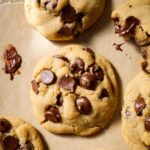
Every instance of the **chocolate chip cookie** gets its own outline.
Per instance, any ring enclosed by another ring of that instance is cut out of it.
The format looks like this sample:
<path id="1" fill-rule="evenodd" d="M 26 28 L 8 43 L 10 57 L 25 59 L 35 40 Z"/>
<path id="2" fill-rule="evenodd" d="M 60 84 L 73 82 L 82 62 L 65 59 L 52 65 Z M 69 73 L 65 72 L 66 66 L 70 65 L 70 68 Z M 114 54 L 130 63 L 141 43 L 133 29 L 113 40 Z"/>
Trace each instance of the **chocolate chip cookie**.
<path id="1" fill-rule="evenodd" d="M 98 19 L 101 15 L 104 9 L 105 1 L 106 0 L 84 0 L 80 1 L 76 0 L 25 0 L 25 12 L 27 20 L 31 25 L 43 35 L 50 40 L 62 41 L 63 40 L 70 40 L 75 38 L 76 37 L 85 30 L 94 24 Z"/>
<path id="2" fill-rule="evenodd" d="M 149 17 L 150 9 L 150 1 L 148 0 L 127 0 L 120 6 L 115 10 L 114 10 L 112 14 L 112 18 L 115 24 L 115 32 L 126 39 L 128 39 L 133 38 L 140 49 L 141 49 L 144 60 L 143 64 L 142 62 L 142 66 L 143 70 L 147 73 L 150 73 L 150 69 L 149 63 L 147 57 L 150 57 L 150 56 L 147 56 L 150 43 L 150 25 L 149 27 L 150 21 L 150 15 Z"/>
<path id="3" fill-rule="evenodd" d="M 137 75 L 137 76 L 128 86 L 125 93 L 124 100 L 124 104 L 122 112 L 122 127 L 123 135 L 130 147 L 134 150 L 149 150 L 150 148 L 150 102 L 150 78 L 146 73 L 142 72 L 141 73 Z"/>
<path id="4" fill-rule="evenodd" d="M 52 57 L 47 57 L 42 59 L 36 66 L 33 73 L 31 93 L 31 101 L 32 99 L 34 113 L 41 125 L 49 131 L 55 133 L 70 133 L 85 136 L 92 134 L 105 127 L 113 116 L 117 107 L 118 95 L 118 88 L 115 75 L 111 65 L 103 56 L 97 55 L 89 48 L 77 45 L 70 45 L 61 49 L 60 53 Z"/>
<path id="5" fill-rule="evenodd" d="M 3 150 L 44 150 L 42 142 L 40 138 L 40 137 L 35 129 L 30 125 L 22 120 L 13 117 L 7 116 L 0 116 L 0 149 Z"/>

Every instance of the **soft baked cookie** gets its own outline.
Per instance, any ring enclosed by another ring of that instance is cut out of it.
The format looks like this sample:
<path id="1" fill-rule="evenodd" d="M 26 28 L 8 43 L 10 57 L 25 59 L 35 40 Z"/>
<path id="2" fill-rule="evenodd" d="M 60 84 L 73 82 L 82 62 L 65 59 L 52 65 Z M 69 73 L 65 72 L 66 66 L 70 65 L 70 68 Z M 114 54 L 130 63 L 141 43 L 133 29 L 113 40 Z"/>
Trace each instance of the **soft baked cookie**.
<path id="1" fill-rule="evenodd" d="M 144 60 L 143 64 L 142 62 L 142 66 L 143 70 L 147 73 L 150 73 L 150 68 L 148 60 L 149 49 L 148 45 L 150 44 L 150 6 L 150 0 L 127 0 L 120 6 L 115 10 L 114 10 L 112 14 L 112 18 L 115 24 L 115 32 L 124 37 L 125 39 L 134 38 L 134 39 L 136 43 L 141 49 Z"/>
<path id="2" fill-rule="evenodd" d="M 18 119 L 14 117 L 6 116 L 0 116 L 0 150 L 44 150 L 42 142 L 38 133 L 31 125 L 22 120 Z"/>
<path id="3" fill-rule="evenodd" d="M 105 127 L 111 119 L 115 112 L 117 105 L 118 92 L 118 88 L 115 75 L 111 65 L 103 56 L 97 55 L 89 48 L 84 47 L 77 45 L 70 45 L 62 48 L 59 54 L 52 57 L 47 57 L 42 59 L 36 66 L 33 73 L 31 93 L 31 101 L 32 99 L 34 113 L 43 127 L 49 131 L 55 133 L 71 133 L 79 135 L 84 136 L 92 134 Z"/>
<path id="4" fill-rule="evenodd" d="M 134 150 L 150 150 L 150 76 L 147 76 L 147 74 L 143 72 L 137 75 L 137 76 L 128 86 L 125 92 L 124 100 L 124 104 L 122 112 L 122 127 L 123 135 L 125 138 L 130 147 Z"/>
<path id="5" fill-rule="evenodd" d="M 59 40 L 57 41 L 64 40 L 69 40 L 73 39 L 96 22 L 103 12 L 105 3 L 105 0 L 80 0 L 82 1 L 76 0 L 25 0 L 25 11 L 26 17 L 28 22 L 43 35 L 50 40 Z"/>

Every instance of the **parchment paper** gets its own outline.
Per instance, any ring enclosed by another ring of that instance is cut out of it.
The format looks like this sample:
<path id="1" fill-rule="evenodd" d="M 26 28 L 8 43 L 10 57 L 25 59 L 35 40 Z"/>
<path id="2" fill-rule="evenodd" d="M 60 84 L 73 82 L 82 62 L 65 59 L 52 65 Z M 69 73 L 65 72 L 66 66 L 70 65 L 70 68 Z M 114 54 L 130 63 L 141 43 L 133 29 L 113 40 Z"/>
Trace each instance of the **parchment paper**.
<path id="1" fill-rule="evenodd" d="M 123 150 L 129 150 L 121 135 L 121 121 L 120 114 L 121 106 L 117 109 L 119 110 L 115 117 L 108 127 L 102 132 L 98 133 L 98 134 L 88 138 L 75 136 L 62 136 L 56 135 L 49 133 L 38 124 L 33 115 L 32 110 L 32 105 L 30 101 L 29 95 L 29 91 L 32 72 L 33 68 L 40 58 L 47 55 L 51 55 L 58 51 L 60 47 L 73 43 L 81 44 L 90 47 L 98 53 L 100 53 L 106 57 L 114 66 L 118 75 L 118 78 L 120 93 L 121 96 L 122 94 L 125 88 L 132 78 L 133 79 L 140 70 L 139 59 L 140 61 L 140 54 L 135 46 L 131 43 L 125 43 L 122 48 L 123 48 L 123 52 L 117 51 L 115 49 L 112 45 L 114 42 L 118 43 L 122 43 L 123 39 L 114 34 L 113 24 L 110 18 L 111 13 L 113 9 L 123 2 L 123 0 L 107 0 L 106 5 L 105 11 L 103 15 L 99 21 L 91 28 L 82 35 L 76 40 L 72 42 L 63 43 L 51 42 L 43 37 L 36 31 L 26 22 L 24 14 L 23 3 L 5 4 L 0 5 L 0 114 L 4 114 L 16 116 L 21 118 L 29 122 L 35 126 L 40 132 L 43 137 L 46 144 L 47 145 L 45 149 L 56 150 Z M 21 74 L 20 75 L 16 75 L 14 80 L 10 82 L 9 76 L 5 74 L 3 70 L 4 64 L 2 60 L 2 55 L 4 51 L 5 47 L 9 43 L 13 44 L 21 55 L 23 59 L 21 70 L 20 68 Z M 123 101 L 120 96 L 119 100 L 121 104 Z"/>

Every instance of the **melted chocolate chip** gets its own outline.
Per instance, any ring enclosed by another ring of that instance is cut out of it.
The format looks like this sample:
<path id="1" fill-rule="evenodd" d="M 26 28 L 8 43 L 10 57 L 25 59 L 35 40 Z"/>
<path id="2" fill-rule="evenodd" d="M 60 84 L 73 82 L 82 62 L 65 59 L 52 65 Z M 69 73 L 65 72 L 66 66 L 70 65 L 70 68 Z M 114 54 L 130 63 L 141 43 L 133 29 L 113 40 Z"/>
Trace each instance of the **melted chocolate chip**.
<path id="1" fill-rule="evenodd" d="M 81 73 L 84 69 L 84 65 L 85 67 L 84 61 L 80 58 L 76 58 L 75 62 L 73 62 L 75 63 L 71 65 L 71 70 L 73 73 L 77 73 L 81 71 Z"/>
<path id="2" fill-rule="evenodd" d="M 146 130 L 150 131 L 150 115 L 147 115 L 145 119 L 145 126 Z"/>
<path id="3" fill-rule="evenodd" d="M 150 74 L 150 70 L 147 69 L 148 65 L 148 63 L 149 62 L 145 61 L 143 62 L 142 62 L 141 66 L 143 71 L 149 74 Z"/>
<path id="4" fill-rule="evenodd" d="M 58 84 L 59 84 L 60 87 L 66 90 L 69 90 L 74 91 L 76 87 L 76 84 L 75 79 L 74 79 L 70 77 L 62 76 Z"/>
<path id="5" fill-rule="evenodd" d="M 58 108 L 50 105 L 45 109 L 45 120 L 48 121 L 48 120 L 53 122 L 56 123 L 60 122 L 61 120 L 62 119 L 60 114 Z"/>
<path id="6" fill-rule="evenodd" d="M 26 141 L 26 143 L 22 146 L 18 149 L 20 150 L 34 150 L 34 146 L 33 145 L 30 141 Z"/>
<path id="7" fill-rule="evenodd" d="M 85 49 L 83 50 L 85 50 L 91 54 L 92 58 L 96 59 L 95 58 L 95 54 L 93 50 L 89 48 Z"/>
<path id="8" fill-rule="evenodd" d="M 137 116 L 142 116 L 142 112 L 145 107 L 146 107 L 145 100 L 142 98 L 138 98 L 135 102 L 135 107 L 134 105 Z"/>
<path id="9" fill-rule="evenodd" d="M 71 23 L 75 21 L 76 21 L 77 17 L 75 9 L 71 6 L 70 5 L 66 5 L 68 6 L 64 7 L 61 13 L 61 20 L 65 23 Z"/>
<path id="10" fill-rule="evenodd" d="M 39 89 L 39 84 L 34 80 L 31 81 L 33 91 L 37 94 L 39 93 L 38 87 Z"/>
<path id="11" fill-rule="evenodd" d="M 84 97 L 80 97 L 76 100 L 76 104 L 78 111 L 82 114 L 87 115 L 91 112 L 92 108 L 91 104 L 88 98 Z"/>
<path id="12" fill-rule="evenodd" d="M 104 73 L 101 67 L 97 66 L 91 66 L 89 69 L 91 74 L 98 80 L 103 81 L 104 79 Z"/>
<path id="13" fill-rule="evenodd" d="M 61 28 L 58 32 L 59 35 L 65 36 L 69 36 L 73 35 L 73 29 L 68 27 L 69 26 L 65 26 Z"/>
<path id="14" fill-rule="evenodd" d="M 62 60 L 67 62 L 68 64 L 69 62 L 68 58 L 65 57 L 61 55 L 55 55 L 54 57 Z"/>
<path id="15" fill-rule="evenodd" d="M 16 50 L 16 48 L 14 46 L 10 45 L 8 45 L 4 53 L 4 56 L 3 57 L 5 62 L 5 66 L 4 70 L 6 74 L 10 74 L 10 79 L 12 80 L 14 79 L 14 75 L 18 70 L 21 66 L 22 61 L 21 57 Z"/>
<path id="16" fill-rule="evenodd" d="M 125 24 L 124 26 L 119 25 L 118 20 L 114 20 L 115 22 L 115 32 L 120 34 L 120 36 L 123 36 L 129 34 L 134 34 L 136 26 L 140 24 L 140 21 L 136 18 L 133 16 L 131 16 L 127 18 L 126 17 Z"/>
<path id="17" fill-rule="evenodd" d="M 51 71 L 49 70 L 45 70 L 41 72 L 41 75 L 40 73 L 42 83 L 47 84 L 45 85 L 49 85 L 53 83 L 54 83 L 54 82 L 56 78 L 55 74 Z"/>
<path id="18" fill-rule="evenodd" d="M 0 132 L 4 133 L 8 132 L 11 128 L 12 127 L 9 121 L 7 120 L 2 118 L 1 120 L 0 118 Z"/>
<path id="19" fill-rule="evenodd" d="M 109 94 L 107 90 L 105 89 L 103 89 L 101 94 L 100 97 L 100 98 L 109 97 Z"/>
<path id="20" fill-rule="evenodd" d="M 57 100 L 56 105 L 58 106 L 62 106 L 63 104 L 63 100 L 62 93 L 61 93 L 57 95 Z"/>
<path id="21" fill-rule="evenodd" d="M 80 86 L 87 89 L 92 90 L 94 89 L 96 84 L 96 80 L 92 74 L 90 73 L 86 73 L 82 74 L 82 76 L 80 78 Z"/>
<path id="22" fill-rule="evenodd" d="M 17 150 L 19 144 L 19 140 L 16 138 L 12 136 L 7 136 L 2 139 L 1 143 L 3 150 Z"/>

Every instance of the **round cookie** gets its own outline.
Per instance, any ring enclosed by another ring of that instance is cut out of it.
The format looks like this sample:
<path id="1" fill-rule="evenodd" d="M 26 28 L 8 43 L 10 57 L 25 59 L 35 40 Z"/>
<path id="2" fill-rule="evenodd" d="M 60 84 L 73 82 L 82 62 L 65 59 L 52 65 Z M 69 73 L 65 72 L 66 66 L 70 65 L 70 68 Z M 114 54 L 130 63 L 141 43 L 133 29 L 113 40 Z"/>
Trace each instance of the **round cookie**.
<path id="1" fill-rule="evenodd" d="M 122 127 L 123 135 L 125 139 L 129 145 L 133 150 L 149 150 L 150 148 L 150 77 L 145 74 L 147 73 L 142 72 L 141 73 L 137 75 L 133 81 L 131 81 L 127 88 L 125 92 L 124 99 L 124 104 L 122 112 Z"/>
<path id="2" fill-rule="evenodd" d="M 105 127 L 112 118 L 114 114 L 117 107 L 118 95 L 118 88 L 115 75 L 111 65 L 103 56 L 97 55 L 89 48 L 77 45 L 70 45 L 61 49 L 59 54 L 52 57 L 45 57 L 38 63 L 34 69 L 33 73 L 31 93 L 31 101 L 32 99 L 34 113 L 41 125 L 49 131 L 55 133 L 70 133 L 85 136 L 92 134 Z"/>
<path id="3" fill-rule="evenodd" d="M 103 12 L 105 3 L 105 0 L 84 0 L 80 1 L 76 0 L 25 0 L 25 12 L 27 20 L 31 25 L 43 35 L 50 40 L 54 40 L 58 41 L 69 40 L 73 39 L 96 22 Z"/>
<path id="4" fill-rule="evenodd" d="M 29 124 L 22 120 L 15 118 L 16 117 L 4 116 L 0 115 L 0 149 L 3 150 L 44 150 L 41 138 L 40 137 L 38 134 L 38 132 Z"/>

